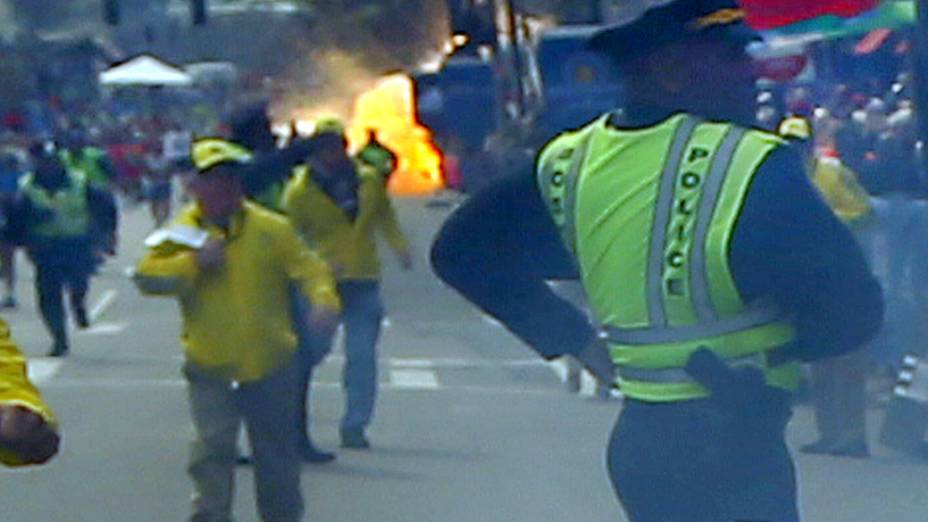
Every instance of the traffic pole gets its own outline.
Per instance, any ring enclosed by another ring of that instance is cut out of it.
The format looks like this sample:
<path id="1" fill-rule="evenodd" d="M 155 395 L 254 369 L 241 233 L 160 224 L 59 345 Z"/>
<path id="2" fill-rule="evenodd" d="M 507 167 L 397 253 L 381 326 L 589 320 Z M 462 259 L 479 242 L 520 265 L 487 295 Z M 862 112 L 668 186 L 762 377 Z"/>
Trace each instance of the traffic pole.
<path id="1" fill-rule="evenodd" d="M 919 137 L 921 144 L 921 150 L 919 156 L 919 177 L 922 191 L 928 190 L 928 181 L 926 177 L 928 173 L 928 136 L 928 0 L 917 0 L 917 28 L 914 32 L 913 63 L 913 70 L 915 85 L 914 99 L 919 131 Z"/>

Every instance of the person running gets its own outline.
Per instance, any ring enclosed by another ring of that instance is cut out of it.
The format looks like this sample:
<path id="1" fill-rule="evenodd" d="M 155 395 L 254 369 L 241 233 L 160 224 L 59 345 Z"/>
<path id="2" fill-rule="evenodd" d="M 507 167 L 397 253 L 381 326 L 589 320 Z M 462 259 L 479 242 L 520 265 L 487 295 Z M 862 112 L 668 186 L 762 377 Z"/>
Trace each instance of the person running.
<path id="1" fill-rule="evenodd" d="M 29 258 L 36 268 L 35 286 L 41 316 L 53 339 L 53 345 L 49 355 L 55 357 L 66 356 L 70 350 L 63 293 L 67 290 L 75 322 L 81 328 L 88 328 L 90 321 L 85 302 L 91 276 L 95 273 L 102 252 L 114 253 L 118 220 L 116 206 L 112 195 L 91 185 L 81 171 L 66 169 L 53 142 L 33 144 L 30 150 L 35 169 L 24 177 L 21 192 L 13 206 L 7 226 L 8 237 L 14 242 L 25 246 Z"/>

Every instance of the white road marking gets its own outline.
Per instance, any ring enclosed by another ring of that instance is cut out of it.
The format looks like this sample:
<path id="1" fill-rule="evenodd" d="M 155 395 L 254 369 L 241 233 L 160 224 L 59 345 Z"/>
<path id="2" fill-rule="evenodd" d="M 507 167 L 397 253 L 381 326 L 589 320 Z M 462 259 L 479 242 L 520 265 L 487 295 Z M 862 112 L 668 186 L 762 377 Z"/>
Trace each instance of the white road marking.
<path id="1" fill-rule="evenodd" d="M 548 367 L 556 374 L 561 382 L 566 382 L 567 380 L 569 371 L 567 361 L 561 358 L 548 362 L 547 363 Z"/>
<path id="2" fill-rule="evenodd" d="M 398 369 L 390 370 L 390 381 L 393 386 L 400 389 L 436 389 L 440 387 L 436 373 L 430 370 Z"/>
<path id="3" fill-rule="evenodd" d="M 99 301 L 88 311 L 88 318 L 91 323 L 96 322 L 112 305 L 116 300 L 118 296 L 118 291 L 111 289 L 104 292 Z"/>
<path id="4" fill-rule="evenodd" d="M 95 324 L 86 330 L 80 330 L 76 333 L 79 335 L 100 335 L 104 336 L 121 334 L 128 326 L 128 323 L 108 323 L 104 322 L 104 323 Z"/>
<path id="5" fill-rule="evenodd" d="M 504 326 L 498 321 L 494 318 L 488 315 L 481 315 L 483 321 L 492 326 L 499 328 L 503 328 Z"/>
<path id="6" fill-rule="evenodd" d="M 127 278 L 131 278 L 135 276 L 136 270 L 134 266 L 128 266 L 124 268 L 123 273 Z"/>
<path id="7" fill-rule="evenodd" d="M 506 359 L 476 359 L 454 358 L 418 358 L 414 357 L 408 358 L 403 357 L 399 358 L 381 358 L 380 363 L 390 367 L 404 369 L 459 369 L 482 368 L 531 367 L 544 367 L 551 364 L 540 358 Z M 343 364 L 346 357 L 338 352 L 327 356 L 324 364 Z"/>
<path id="8" fill-rule="evenodd" d="M 597 380 L 591 373 L 584 369 L 581 372 L 581 385 L 579 393 L 583 396 L 595 396 L 597 388 Z"/>
<path id="9" fill-rule="evenodd" d="M 182 388 L 187 385 L 184 379 L 95 379 L 91 380 L 75 379 L 56 379 L 45 383 L 44 389 L 85 389 L 108 390 L 143 389 L 150 388 L 169 389 Z M 494 386 L 460 385 L 449 386 L 443 385 L 433 388 L 412 388 L 398 385 L 394 383 L 382 383 L 379 387 L 381 391 L 446 392 L 453 392 L 490 394 L 550 396 L 565 394 L 561 390 L 542 388 L 525 388 Z M 342 385 L 336 382 L 314 382 L 311 386 L 315 389 L 340 390 Z"/>
<path id="10" fill-rule="evenodd" d="M 53 358 L 33 358 L 28 361 L 27 367 L 28 369 L 28 374 L 30 381 L 37 385 L 45 384 L 52 379 L 59 371 L 63 362 L 61 359 Z"/>

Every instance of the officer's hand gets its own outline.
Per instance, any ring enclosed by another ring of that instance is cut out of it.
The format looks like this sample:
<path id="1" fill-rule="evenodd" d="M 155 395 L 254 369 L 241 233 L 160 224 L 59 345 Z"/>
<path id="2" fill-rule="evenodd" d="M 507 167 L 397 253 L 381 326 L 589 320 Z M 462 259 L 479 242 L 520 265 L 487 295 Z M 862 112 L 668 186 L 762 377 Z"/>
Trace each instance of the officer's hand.
<path id="1" fill-rule="evenodd" d="M 610 356 L 607 344 L 602 338 L 595 338 L 580 352 L 576 356 L 583 366 L 601 382 L 611 384 L 615 379 L 615 368 Z"/>
<path id="2" fill-rule="evenodd" d="M 52 427 L 39 415 L 23 407 L 7 405 L 0 407 L 0 447 L 13 453 L 23 462 L 29 464 L 41 464 L 47 462 L 59 451 L 60 437 Z"/>
<path id="3" fill-rule="evenodd" d="M 197 264 L 200 269 L 206 271 L 218 269 L 225 264 L 225 243 L 221 240 L 215 239 L 211 239 L 197 252 Z"/>
<path id="4" fill-rule="evenodd" d="M 337 327 L 339 319 L 338 313 L 333 310 L 319 306 L 313 306 L 310 311 L 308 317 L 308 322 L 311 328 L 318 333 L 327 334 L 331 332 Z"/>

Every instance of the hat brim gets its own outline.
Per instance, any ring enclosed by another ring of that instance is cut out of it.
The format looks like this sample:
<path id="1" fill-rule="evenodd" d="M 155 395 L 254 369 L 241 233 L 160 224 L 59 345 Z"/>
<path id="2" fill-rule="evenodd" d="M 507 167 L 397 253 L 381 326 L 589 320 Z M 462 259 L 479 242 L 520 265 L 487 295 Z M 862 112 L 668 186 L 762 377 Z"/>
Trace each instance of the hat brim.
<path id="1" fill-rule="evenodd" d="M 232 176 L 233 177 L 244 178 L 251 163 L 244 163 L 232 161 L 223 161 L 212 165 L 204 169 L 197 169 L 196 176 L 199 177 L 207 177 L 220 173 Z"/>
<path id="2" fill-rule="evenodd" d="M 760 35 L 754 31 L 742 21 L 724 24 L 715 24 L 701 27 L 695 22 L 708 13 L 694 9 L 691 2 L 682 0 L 669 5 L 651 9 L 638 18 L 629 22 L 608 26 L 597 32 L 591 39 L 588 46 L 593 51 L 605 54 L 619 62 L 639 57 L 661 47 L 678 42 L 682 43 L 695 38 L 711 38 L 745 45 L 760 39 Z"/>

